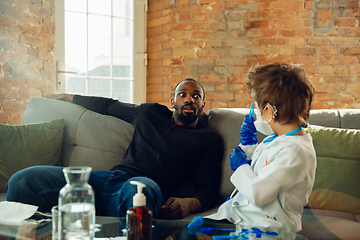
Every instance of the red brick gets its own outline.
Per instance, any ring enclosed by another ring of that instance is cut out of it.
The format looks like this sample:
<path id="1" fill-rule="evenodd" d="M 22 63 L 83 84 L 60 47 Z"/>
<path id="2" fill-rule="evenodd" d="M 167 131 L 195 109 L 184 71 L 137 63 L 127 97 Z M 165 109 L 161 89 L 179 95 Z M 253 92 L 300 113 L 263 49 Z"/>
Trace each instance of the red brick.
<path id="1" fill-rule="evenodd" d="M 179 16 L 179 21 L 182 22 L 188 22 L 192 20 L 192 15 L 188 13 L 180 13 Z"/>
<path id="2" fill-rule="evenodd" d="M 279 32 L 281 36 L 288 37 L 294 37 L 295 35 L 295 30 L 280 29 Z"/>
<path id="3" fill-rule="evenodd" d="M 316 84 L 314 83 L 318 83 L 322 82 L 323 79 L 322 76 L 307 76 L 311 79 L 312 83 Z"/>
<path id="4" fill-rule="evenodd" d="M 195 38 L 209 38 L 208 34 L 209 35 L 207 31 L 195 31 L 193 32 L 192 33 L 192 37 Z"/>
<path id="5" fill-rule="evenodd" d="M 269 8 L 270 10 L 275 9 L 303 9 L 303 1 L 273 1 L 275 2 L 270 2 Z"/>
<path id="6" fill-rule="evenodd" d="M 187 5 L 192 1 L 190 0 L 178 0 L 178 4 Z"/>
<path id="7" fill-rule="evenodd" d="M 147 20 L 147 25 L 149 28 L 163 25 L 167 23 L 170 23 L 171 22 L 171 18 L 168 14 L 168 16 L 166 16 L 159 18 L 148 21 Z"/>
<path id="8" fill-rule="evenodd" d="M 355 18 L 351 18 L 353 19 L 336 19 L 334 23 L 335 26 L 342 27 L 357 27 L 358 23 L 357 24 L 357 19 Z"/>
<path id="9" fill-rule="evenodd" d="M 346 103 L 350 103 L 354 101 L 354 97 L 350 95 L 341 95 L 340 98 L 341 102 Z"/>
<path id="10" fill-rule="evenodd" d="M 303 26 L 302 22 L 299 20 L 293 20 L 287 19 L 285 20 L 275 20 L 273 23 L 273 27 L 276 28 L 293 28 L 295 29 Z"/>
<path id="11" fill-rule="evenodd" d="M 163 50 L 156 52 L 154 52 L 150 55 L 152 55 L 151 58 L 154 59 L 160 59 L 172 57 L 172 50 L 170 49 L 165 49 L 167 50 Z"/>
<path id="12" fill-rule="evenodd" d="M 186 23 L 182 24 L 174 23 L 172 25 L 172 30 L 181 30 L 185 31 L 194 30 L 200 30 L 200 24 L 198 23 Z"/>
<path id="13" fill-rule="evenodd" d="M 360 93 L 360 84 L 348 84 L 346 87 L 346 91 L 350 93 Z"/>
<path id="14" fill-rule="evenodd" d="M 174 49 L 173 51 L 173 55 L 175 58 L 178 57 L 188 57 L 195 56 L 195 50 L 193 49 Z"/>
<path id="15" fill-rule="evenodd" d="M 162 11 L 160 10 L 156 11 L 152 11 L 147 13 L 147 19 L 149 22 L 149 20 L 158 18 L 162 17 Z"/>
<path id="16" fill-rule="evenodd" d="M 256 42 L 257 42 L 257 44 L 261 46 L 264 45 L 268 46 L 277 45 L 285 45 L 287 44 L 287 40 L 284 38 L 258 38 L 253 40 Z"/>
<path id="17" fill-rule="evenodd" d="M 9 29 L 13 28 L 13 22 L 12 18 L 11 18 L 7 16 L 0 15 L 0 26 L 4 28 L 9 28 Z"/>
<path id="18" fill-rule="evenodd" d="M 312 11 L 305 10 L 303 11 L 300 10 L 296 12 L 297 19 L 298 18 L 311 18 L 312 14 Z"/>
<path id="19" fill-rule="evenodd" d="M 344 32 L 342 34 L 343 37 L 360 37 L 360 28 L 346 28 Z"/>
<path id="20" fill-rule="evenodd" d="M 256 28 L 269 28 L 269 21 L 263 20 L 259 20 L 257 21 L 245 21 L 244 23 L 244 27 L 245 29 Z"/>
<path id="21" fill-rule="evenodd" d="M 162 50 L 162 48 L 163 44 L 161 43 L 157 43 L 153 44 L 149 44 L 147 47 L 147 52 L 149 53 L 158 51 Z"/>
<path id="22" fill-rule="evenodd" d="M 249 29 L 246 34 L 246 36 L 251 38 L 254 37 L 273 37 L 277 35 L 277 30 L 273 29 Z"/>
<path id="23" fill-rule="evenodd" d="M 333 90 L 333 86 L 332 86 L 329 84 L 315 84 L 316 92 L 317 93 L 324 93 L 331 92 Z"/>
<path id="24" fill-rule="evenodd" d="M 330 108 L 327 106 L 329 105 L 323 102 L 316 102 L 314 101 L 313 105 L 313 109 L 326 109 Z"/>
<path id="25" fill-rule="evenodd" d="M 327 47 L 321 47 L 320 53 L 323 55 L 337 55 L 338 51 L 338 48 L 329 46 L 325 46 Z"/>
<path id="26" fill-rule="evenodd" d="M 153 36 L 155 35 L 159 35 L 163 33 L 163 26 L 158 26 L 151 28 L 147 28 L 147 37 Z"/>
<path id="27" fill-rule="evenodd" d="M 159 102 L 163 101 L 163 94 L 161 93 L 147 93 L 146 97 L 146 101 L 149 102 Z"/>
<path id="28" fill-rule="evenodd" d="M 148 84 L 147 86 L 147 90 L 149 93 L 164 92 L 168 90 L 169 88 L 169 86 L 162 84 Z"/>
<path id="29" fill-rule="evenodd" d="M 297 36 L 302 37 L 308 37 L 313 36 L 314 33 L 312 28 L 299 28 L 301 29 L 297 29 L 296 32 Z"/>
<path id="30" fill-rule="evenodd" d="M 208 14 L 196 14 L 195 16 L 195 20 L 196 22 L 200 22 L 209 21 L 210 17 L 210 15 Z"/>
<path id="31" fill-rule="evenodd" d="M 360 53 L 360 47 L 355 47 L 351 48 L 344 48 L 341 50 L 341 54 L 346 55 L 359 55 Z"/>
<path id="32" fill-rule="evenodd" d="M 322 9 L 326 8 L 324 9 L 330 8 L 332 4 L 331 5 L 331 0 L 320 0 L 322 1 L 317 1 L 316 6 L 318 8 L 322 8 Z"/>
<path id="33" fill-rule="evenodd" d="M 0 78 L 0 85 L 1 87 L 10 88 L 14 87 L 21 88 L 25 88 L 26 86 L 26 82 L 24 78 L 22 77 L 17 78 L 15 77 L 9 78 L 11 77 L 3 77 L 5 78 Z"/>
<path id="34" fill-rule="evenodd" d="M 325 65 L 327 66 L 319 66 L 317 70 L 317 73 L 320 74 L 330 74 L 334 73 L 334 68 L 331 66 Z"/>
<path id="35" fill-rule="evenodd" d="M 318 19 L 328 19 L 332 17 L 332 13 L 331 10 L 327 11 L 318 10 L 316 14 Z"/>
<path id="36" fill-rule="evenodd" d="M 149 57 L 148 66 L 149 68 L 156 67 L 161 67 L 163 66 L 163 62 L 162 59 L 150 60 L 150 59 L 154 57 L 149 58 L 151 57 Z"/>
<path id="37" fill-rule="evenodd" d="M 202 6 L 200 5 L 187 5 L 185 6 L 180 6 L 182 7 L 177 10 L 181 13 L 189 13 L 189 12 L 193 14 L 201 14 L 202 12 Z"/>
<path id="38" fill-rule="evenodd" d="M 217 100 L 219 101 L 212 101 L 211 103 L 211 107 L 212 109 L 221 108 L 227 108 L 228 106 L 228 102 L 226 101 L 221 101 Z"/>
<path id="39" fill-rule="evenodd" d="M 330 45 L 330 39 L 328 38 L 314 37 L 308 38 L 308 42 L 307 40 L 309 46 L 326 46 Z"/>
<path id="40" fill-rule="evenodd" d="M 352 0 L 348 1 L 348 3 L 347 7 L 350 8 L 360 8 L 360 1 L 359 0 L 355 0 L 351 1 Z"/>
<path id="41" fill-rule="evenodd" d="M 350 74 L 359 74 L 360 72 L 360 64 L 356 65 L 354 65 L 350 66 L 349 70 Z"/>
<path id="42" fill-rule="evenodd" d="M 293 10 L 284 10 L 286 11 L 281 11 L 280 19 L 293 19 L 297 18 L 296 16 L 296 12 Z"/>
<path id="43" fill-rule="evenodd" d="M 246 39 L 224 39 L 223 42 L 223 46 L 228 47 L 240 47 L 249 46 L 253 44 L 248 40 Z"/>
<path id="44" fill-rule="evenodd" d="M 305 2 L 305 9 L 314 9 L 313 5 L 313 1 L 308 0 L 306 1 Z"/>
<path id="45" fill-rule="evenodd" d="M 4 74 L 11 75 L 14 73 L 13 68 L 12 66 L 6 63 L 5 62 L 2 66 L 2 67 Z"/>
<path id="46" fill-rule="evenodd" d="M 150 37 L 147 38 L 148 44 L 158 43 L 160 42 L 164 42 L 169 40 L 169 35 L 167 34 L 160 34 L 162 35 L 158 35 Z"/>
<path id="47" fill-rule="evenodd" d="M 184 47 L 188 48 L 202 48 L 202 47 L 205 43 L 202 41 L 184 41 Z M 200 49 L 201 52 L 202 49 Z"/>
<path id="48" fill-rule="evenodd" d="M 234 94 L 232 93 L 228 93 L 224 92 L 220 93 L 212 93 L 210 92 L 206 94 L 206 98 L 210 100 L 218 100 L 229 101 L 234 99 Z"/>
<path id="49" fill-rule="evenodd" d="M 296 48 L 295 53 L 297 55 L 315 55 L 316 53 L 316 49 L 314 48 L 308 47 L 304 47 L 302 48 Z"/>
<path id="50" fill-rule="evenodd" d="M 333 109 L 345 109 L 349 108 L 348 105 L 349 104 L 345 104 L 337 103 L 333 105 L 331 105 L 329 106 Z"/>
<path id="51" fill-rule="evenodd" d="M 158 1 L 156 2 L 150 2 L 152 3 L 148 5 L 148 11 L 151 12 L 157 11 L 160 10 L 166 9 L 171 7 L 171 1 Z"/>
<path id="52" fill-rule="evenodd" d="M 305 42 L 305 39 L 302 37 L 296 37 L 292 38 L 288 38 L 288 44 L 291 46 L 303 46 Z"/>
<path id="53" fill-rule="evenodd" d="M 9 115 L 9 124 L 10 122 L 13 126 L 15 123 L 20 124 L 23 117 L 23 112 L 11 112 Z"/>
<path id="54" fill-rule="evenodd" d="M 224 91 L 227 87 L 227 85 L 226 84 L 223 84 L 216 86 L 216 90 L 219 91 Z"/>
<path id="55" fill-rule="evenodd" d="M 359 17 L 360 15 L 360 8 L 356 9 L 348 9 L 343 12 L 343 16 L 346 17 Z"/>
<path id="56" fill-rule="evenodd" d="M 171 73 L 171 67 L 156 67 L 152 68 L 148 68 L 147 71 L 147 76 L 158 76 L 165 75 Z"/>
<path id="57" fill-rule="evenodd" d="M 226 76 L 212 75 L 199 75 L 201 83 L 202 82 L 226 82 Z"/>
<path id="58" fill-rule="evenodd" d="M 14 100 L 16 101 L 4 101 L 2 102 L 3 108 L 5 112 L 10 111 L 25 110 L 26 106 L 23 101 L 19 100 Z"/>
<path id="59" fill-rule="evenodd" d="M 333 101 L 335 98 L 335 93 L 316 93 L 314 96 L 314 100 L 317 101 Z"/>
<path id="60" fill-rule="evenodd" d="M 6 113 L 0 112 L 0 123 L 3 123 L 1 124 L 6 123 L 4 124 L 8 123 L 9 115 L 10 114 Z"/>

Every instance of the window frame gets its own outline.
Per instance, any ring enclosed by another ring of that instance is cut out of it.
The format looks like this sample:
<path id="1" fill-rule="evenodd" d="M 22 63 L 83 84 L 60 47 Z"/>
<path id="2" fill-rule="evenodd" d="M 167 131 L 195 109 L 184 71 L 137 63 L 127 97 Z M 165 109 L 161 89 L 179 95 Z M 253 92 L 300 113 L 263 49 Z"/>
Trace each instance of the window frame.
<path id="1" fill-rule="evenodd" d="M 132 103 L 138 104 L 146 102 L 146 69 L 147 65 L 146 42 L 146 28 L 147 10 L 148 4 L 147 0 L 133 0 L 134 17 L 133 28 L 134 45 L 133 50 L 133 82 L 131 92 L 132 90 Z M 65 35 L 64 0 L 56 0 L 55 3 L 55 70 L 54 93 L 65 93 L 65 76 L 64 72 L 65 66 Z"/>

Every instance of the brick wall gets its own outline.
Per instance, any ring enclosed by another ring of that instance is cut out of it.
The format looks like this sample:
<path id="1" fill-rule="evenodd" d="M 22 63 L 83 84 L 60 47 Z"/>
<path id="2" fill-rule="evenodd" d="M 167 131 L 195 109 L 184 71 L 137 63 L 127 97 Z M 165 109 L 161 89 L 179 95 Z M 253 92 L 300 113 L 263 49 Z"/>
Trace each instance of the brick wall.
<path id="1" fill-rule="evenodd" d="M 168 105 L 175 83 L 187 77 L 195 78 L 203 84 L 207 92 L 206 99 L 206 109 L 222 107 L 249 107 L 251 99 L 246 92 L 245 75 L 251 65 L 278 62 L 301 64 L 306 70 L 316 89 L 314 108 L 360 108 L 360 4 L 360 0 L 296 0 L 292 1 L 270 0 L 149 0 L 148 25 L 148 48 L 149 64 L 147 74 L 147 101 L 158 102 Z"/>
<path id="2" fill-rule="evenodd" d="M 246 92 L 245 83 L 245 74 L 251 66 L 257 63 L 264 64 L 278 61 L 301 64 L 305 69 L 316 87 L 315 108 L 360 108 L 360 29 L 359 25 L 360 15 L 360 0 L 273 1 L 255 0 L 149 0 L 148 24 L 147 35 L 149 63 L 147 74 L 147 101 L 162 103 L 168 105 L 175 83 L 187 77 L 195 78 L 203 84 L 207 92 L 206 99 L 206 109 L 221 107 L 249 107 L 251 99 Z M 54 0 L 0 0 L 0 123 L 11 124 L 19 124 L 28 100 L 34 96 L 43 96 L 53 91 L 54 69 L 54 53 L 55 31 Z"/>
<path id="3" fill-rule="evenodd" d="M 0 101 L 0 123 L 13 125 L 20 124 L 26 105 L 30 98 L 37 96 L 43 96 L 53 92 L 54 68 L 55 17 L 54 12 L 54 0 L 0 0 Z"/>

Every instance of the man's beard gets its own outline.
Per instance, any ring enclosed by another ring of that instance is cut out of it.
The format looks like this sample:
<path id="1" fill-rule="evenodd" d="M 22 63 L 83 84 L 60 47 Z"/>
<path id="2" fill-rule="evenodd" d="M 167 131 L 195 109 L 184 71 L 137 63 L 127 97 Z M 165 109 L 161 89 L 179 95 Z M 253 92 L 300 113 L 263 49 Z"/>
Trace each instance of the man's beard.
<path id="1" fill-rule="evenodd" d="M 177 106 L 175 106 L 175 117 L 181 122 L 186 125 L 190 124 L 197 120 L 199 117 L 202 111 L 202 108 L 198 109 L 196 109 L 196 107 L 190 104 L 189 104 L 182 106 L 180 111 L 179 111 Z M 188 107 L 186 106 L 192 106 L 194 109 L 194 114 L 189 114 L 189 115 L 185 113 L 183 115 L 183 111 L 182 111 L 184 107 Z"/>

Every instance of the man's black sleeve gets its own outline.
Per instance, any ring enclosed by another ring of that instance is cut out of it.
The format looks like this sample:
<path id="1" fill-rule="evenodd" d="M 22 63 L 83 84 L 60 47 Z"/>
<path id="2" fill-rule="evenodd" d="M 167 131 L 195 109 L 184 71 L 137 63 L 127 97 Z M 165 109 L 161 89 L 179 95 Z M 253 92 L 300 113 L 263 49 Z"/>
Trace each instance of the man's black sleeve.
<path id="1" fill-rule="evenodd" d="M 143 110 L 151 105 L 153 103 L 146 103 L 138 105 L 129 103 L 124 103 L 114 99 L 99 97 L 88 96 L 74 95 L 73 102 L 74 103 L 84 107 L 88 109 L 101 114 L 113 116 L 128 122 L 133 123 L 137 116 L 141 114 Z"/>
<path id="2" fill-rule="evenodd" d="M 221 171 L 222 167 L 221 165 L 224 152 L 224 146 L 223 141 L 219 134 L 218 135 L 215 131 L 211 138 L 207 139 L 208 144 L 206 149 L 203 154 L 198 165 L 196 177 L 196 189 L 194 195 L 200 202 L 202 206 L 202 211 L 208 210 L 215 206 L 217 202 L 219 195 L 220 184 L 221 176 Z"/>

